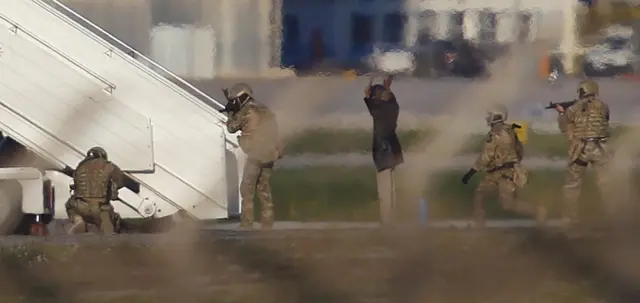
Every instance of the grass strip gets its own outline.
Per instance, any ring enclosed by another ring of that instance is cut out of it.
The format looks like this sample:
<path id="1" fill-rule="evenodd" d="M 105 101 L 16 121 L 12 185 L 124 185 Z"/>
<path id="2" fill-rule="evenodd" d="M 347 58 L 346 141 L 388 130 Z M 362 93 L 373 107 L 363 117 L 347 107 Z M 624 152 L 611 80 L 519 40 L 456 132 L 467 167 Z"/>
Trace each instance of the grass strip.
<path id="1" fill-rule="evenodd" d="M 361 129 L 342 129 L 316 128 L 301 131 L 290 136 L 286 139 L 286 153 L 290 155 L 309 153 L 326 154 L 371 152 L 371 130 Z M 565 136 L 559 133 L 555 134 L 535 133 L 529 129 L 527 145 L 525 145 L 527 156 L 552 157 L 565 157 L 567 152 L 567 144 Z M 398 135 L 403 146 L 410 152 L 411 147 L 433 137 L 436 133 L 432 130 L 399 130 Z M 479 153 L 485 135 L 475 134 L 469 136 L 469 140 L 461 149 L 460 154 Z M 618 127 L 611 130 L 613 139 L 629 129 L 624 127 Z"/>
<path id="2" fill-rule="evenodd" d="M 375 173 L 374 168 L 362 167 L 353 168 L 345 167 L 316 167 L 299 169 L 280 169 L 274 173 L 271 182 L 277 220 L 312 221 L 365 221 L 378 220 L 378 210 Z M 422 197 L 428 202 L 428 213 L 431 218 L 442 219 L 471 219 L 472 209 L 471 201 L 475 189 L 482 176 L 481 174 L 475 176 L 468 185 L 461 184 L 460 180 L 465 171 L 443 171 L 432 178 L 433 182 L 430 190 L 425 190 Z M 549 207 L 552 215 L 558 215 L 562 200 L 562 190 L 565 174 L 562 170 L 537 170 L 531 172 L 530 184 L 519 192 L 520 199 L 529 203 L 543 203 Z M 583 186 L 581 210 L 585 216 L 597 216 L 601 211 L 601 201 L 592 173 L 588 172 Z M 402 183 L 397 188 L 399 215 L 407 220 L 418 220 L 418 202 L 416 198 L 407 197 Z M 519 218 L 521 216 L 502 210 L 495 196 L 488 199 L 486 206 L 487 215 L 492 218 Z M 634 173 L 634 183 L 638 178 L 638 174 Z M 256 214 L 260 210 L 257 202 Z"/>

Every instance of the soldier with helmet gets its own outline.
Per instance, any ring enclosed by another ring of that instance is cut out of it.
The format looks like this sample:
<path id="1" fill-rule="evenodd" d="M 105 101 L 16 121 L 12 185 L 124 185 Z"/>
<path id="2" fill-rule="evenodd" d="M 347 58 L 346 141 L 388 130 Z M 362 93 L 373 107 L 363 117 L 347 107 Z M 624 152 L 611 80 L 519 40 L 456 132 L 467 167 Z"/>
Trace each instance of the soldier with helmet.
<path id="1" fill-rule="evenodd" d="M 578 87 L 578 100 L 566 109 L 561 106 L 555 106 L 558 113 L 558 124 L 561 131 L 569 136 L 569 162 L 563 191 L 564 205 L 563 217 L 571 225 L 578 222 L 578 199 L 580 194 L 582 180 L 587 167 L 590 163 L 597 173 L 597 184 L 603 194 L 606 189 L 606 178 L 604 172 L 609 162 L 609 154 L 607 150 L 606 142 L 610 134 L 609 129 L 610 112 L 608 105 L 600 99 L 598 84 L 592 80 L 583 80 Z"/>
<path id="2" fill-rule="evenodd" d="M 539 224 L 543 223 L 545 215 L 545 208 L 529 204 L 518 200 L 516 192 L 518 188 L 522 188 L 527 182 L 527 171 L 522 167 L 523 147 L 514 130 L 514 124 L 506 124 L 507 114 L 506 107 L 500 105 L 488 110 L 486 120 L 490 130 L 486 137 L 482 151 L 474 165 L 462 178 L 462 183 L 466 185 L 473 175 L 480 171 L 486 173 L 476 189 L 473 199 L 476 226 L 481 227 L 485 226 L 484 199 L 493 190 L 497 189 L 500 203 L 507 210 L 528 215 L 535 216 Z"/>
<path id="3" fill-rule="evenodd" d="M 88 223 L 97 225 L 101 233 L 108 234 L 119 232 L 120 218 L 109 201 L 118 199 L 117 191 L 124 186 L 124 175 L 120 168 L 108 160 L 107 152 L 102 147 L 93 147 L 87 153 L 85 158 L 78 165 L 73 174 L 72 195 L 65 205 L 67 213 L 72 225 L 68 232 L 70 234 L 86 231 L 86 224 Z"/>
<path id="4" fill-rule="evenodd" d="M 242 204 L 242 211 L 241 228 L 252 228 L 254 221 L 254 208 L 253 201 L 256 191 L 262 208 L 260 221 L 262 228 L 272 228 L 274 221 L 272 194 L 269 182 L 275 162 L 283 156 L 283 146 L 280 140 L 276 115 L 264 105 L 257 102 L 250 86 L 244 83 L 234 84 L 230 89 L 224 91 L 229 103 L 227 106 L 233 110 L 224 110 L 228 114 L 227 127 L 228 133 L 235 133 L 241 131 L 239 138 L 240 147 L 247 156 L 247 163 L 245 164 L 240 188 Z"/>

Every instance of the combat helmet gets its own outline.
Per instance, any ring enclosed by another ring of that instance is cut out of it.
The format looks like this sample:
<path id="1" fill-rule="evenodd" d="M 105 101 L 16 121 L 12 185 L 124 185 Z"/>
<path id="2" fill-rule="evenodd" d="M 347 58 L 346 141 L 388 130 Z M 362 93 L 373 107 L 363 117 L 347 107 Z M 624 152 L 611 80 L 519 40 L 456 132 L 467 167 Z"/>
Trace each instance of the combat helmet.
<path id="1" fill-rule="evenodd" d="M 92 148 L 88 150 L 86 156 L 92 158 L 101 158 L 107 160 L 108 158 L 108 156 L 106 150 L 101 147 L 92 147 Z"/>
<path id="2" fill-rule="evenodd" d="M 490 126 L 494 124 L 504 122 L 507 120 L 508 116 L 507 108 L 503 105 L 495 105 L 487 110 L 486 123 Z"/>
<path id="3" fill-rule="evenodd" d="M 595 81 L 591 80 L 584 80 L 580 82 L 580 83 L 577 90 L 579 97 L 583 97 L 591 95 L 598 95 L 599 93 L 599 89 L 598 85 Z"/>
<path id="4" fill-rule="evenodd" d="M 227 97 L 230 99 L 237 99 L 242 104 L 249 100 L 253 98 L 253 91 L 249 85 L 245 83 L 236 83 L 229 89 L 227 93 Z"/>

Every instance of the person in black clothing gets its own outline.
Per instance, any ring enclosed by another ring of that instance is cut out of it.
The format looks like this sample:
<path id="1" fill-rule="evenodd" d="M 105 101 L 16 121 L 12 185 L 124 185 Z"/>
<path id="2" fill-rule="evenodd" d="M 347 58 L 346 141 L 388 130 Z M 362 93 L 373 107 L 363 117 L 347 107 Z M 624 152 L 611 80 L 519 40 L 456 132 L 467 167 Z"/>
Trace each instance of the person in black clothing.
<path id="1" fill-rule="evenodd" d="M 377 186 L 380 205 L 380 219 L 383 224 L 389 223 L 393 220 L 395 207 L 395 197 L 394 170 L 396 166 L 404 162 L 402 148 L 396 133 L 397 123 L 399 112 L 399 105 L 391 89 L 391 85 L 393 80 L 393 76 L 386 76 L 383 83 L 374 85 L 370 82 L 365 91 L 365 96 L 364 101 L 373 119 L 373 135 L 372 150 L 373 160 L 377 170 Z"/>

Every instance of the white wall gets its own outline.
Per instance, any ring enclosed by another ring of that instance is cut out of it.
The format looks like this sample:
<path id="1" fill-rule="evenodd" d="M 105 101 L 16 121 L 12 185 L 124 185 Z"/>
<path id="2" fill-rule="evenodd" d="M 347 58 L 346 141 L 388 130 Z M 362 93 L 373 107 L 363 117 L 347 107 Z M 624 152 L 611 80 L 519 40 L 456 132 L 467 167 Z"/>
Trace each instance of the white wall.
<path id="1" fill-rule="evenodd" d="M 216 51 L 216 45 L 215 32 L 209 27 L 159 25 L 152 29 L 150 37 L 150 58 L 154 61 L 181 77 L 198 80 L 203 79 L 210 79 L 214 77 L 216 73 L 215 63 Z M 158 70 L 159 73 L 164 74 L 162 71 Z"/>

